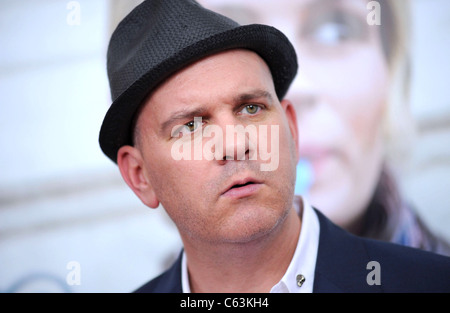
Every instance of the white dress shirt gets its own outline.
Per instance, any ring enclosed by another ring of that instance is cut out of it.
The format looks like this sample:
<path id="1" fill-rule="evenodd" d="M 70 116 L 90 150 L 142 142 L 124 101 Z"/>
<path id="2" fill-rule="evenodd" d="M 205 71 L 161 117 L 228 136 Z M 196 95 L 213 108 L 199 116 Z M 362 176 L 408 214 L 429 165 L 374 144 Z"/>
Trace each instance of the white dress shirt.
<path id="1" fill-rule="evenodd" d="M 312 293 L 313 289 L 314 277 L 319 240 L 320 227 L 318 218 L 315 212 L 306 200 L 302 197 L 296 197 L 295 202 L 297 212 L 302 213 L 302 224 L 297 246 L 292 259 L 288 268 L 281 280 L 271 288 L 271 293 Z M 183 293 L 190 293 L 190 287 L 187 266 L 187 261 L 185 253 L 183 251 L 182 260 L 182 287 Z M 299 204 L 301 200 L 303 203 L 303 211 L 299 212 Z M 300 287 L 298 282 L 300 279 Z"/>

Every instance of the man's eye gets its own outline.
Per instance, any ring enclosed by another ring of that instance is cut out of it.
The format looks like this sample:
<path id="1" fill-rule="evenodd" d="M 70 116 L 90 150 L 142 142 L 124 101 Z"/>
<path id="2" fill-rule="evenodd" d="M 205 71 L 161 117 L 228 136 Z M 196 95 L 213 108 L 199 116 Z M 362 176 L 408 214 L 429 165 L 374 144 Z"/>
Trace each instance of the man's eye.
<path id="1" fill-rule="evenodd" d="M 171 133 L 171 138 L 176 138 L 193 134 L 195 132 L 196 132 L 199 127 L 200 126 L 204 124 L 201 120 L 201 119 L 197 120 L 194 120 L 187 123 L 183 125 L 179 125 L 174 127 Z"/>
<path id="2" fill-rule="evenodd" d="M 259 106 L 251 104 L 247 105 L 246 105 L 242 111 L 241 112 L 241 113 L 245 113 L 253 115 L 254 114 L 258 113 L 261 108 Z M 243 112 L 244 111 L 246 112 Z"/>
<path id="3" fill-rule="evenodd" d="M 183 128 L 189 132 L 193 132 L 198 128 L 198 124 L 200 123 L 193 121 L 192 121 L 188 122 L 188 123 L 184 125 L 185 127 Z"/>

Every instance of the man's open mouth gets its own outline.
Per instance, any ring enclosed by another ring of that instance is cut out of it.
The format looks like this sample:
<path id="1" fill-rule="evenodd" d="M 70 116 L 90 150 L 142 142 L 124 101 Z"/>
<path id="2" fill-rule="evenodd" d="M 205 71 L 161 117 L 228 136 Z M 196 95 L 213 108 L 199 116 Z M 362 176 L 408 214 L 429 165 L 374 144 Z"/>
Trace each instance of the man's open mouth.
<path id="1" fill-rule="evenodd" d="M 251 184 L 253 184 L 255 183 L 251 181 L 249 182 L 248 182 L 244 184 L 239 184 L 233 185 L 230 189 L 243 187 Z"/>
<path id="2" fill-rule="evenodd" d="M 222 196 L 224 196 L 237 199 L 245 197 L 252 195 L 262 186 L 261 182 L 255 179 L 251 178 L 246 178 L 242 179 L 236 180 L 222 193 Z"/>

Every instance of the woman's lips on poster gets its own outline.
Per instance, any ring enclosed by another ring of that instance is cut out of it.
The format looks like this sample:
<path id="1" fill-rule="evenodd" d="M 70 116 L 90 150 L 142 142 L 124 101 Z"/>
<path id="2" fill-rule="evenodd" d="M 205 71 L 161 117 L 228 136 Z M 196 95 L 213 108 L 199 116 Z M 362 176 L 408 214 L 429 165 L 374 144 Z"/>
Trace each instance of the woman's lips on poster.
<path id="1" fill-rule="evenodd" d="M 336 156 L 337 152 L 335 149 L 318 146 L 307 146 L 300 149 L 300 155 L 302 159 L 306 159 L 312 167 L 314 172 L 314 176 L 317 177 L 321 175 L 330 164 Z"/>

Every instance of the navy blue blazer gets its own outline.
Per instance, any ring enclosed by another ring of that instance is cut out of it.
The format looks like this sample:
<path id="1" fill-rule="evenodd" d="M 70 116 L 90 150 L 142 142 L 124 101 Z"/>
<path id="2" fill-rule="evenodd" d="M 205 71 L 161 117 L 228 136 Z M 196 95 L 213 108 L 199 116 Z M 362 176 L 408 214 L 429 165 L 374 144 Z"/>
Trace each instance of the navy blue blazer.
<path id="1" fill-rule="evenodd" d="M 450 258 L 433 253 L 399 245 L 355 236 L 340 228 L 334 224 L 320 212 L 315 210 L 319 217 L 320 227 L 319 247 L 316 265 L 313 292 L 352 292 L 356 293 L 365 292 L 450 292 Z M 136 290 L 137 293 L 182 293 L 181 276 L 181 254 L 172 267 L 162 274 Z M 373 284 L 371 272 L 377 268 L 367 265 L 372 261 L 376 261 L 379 265 L 377 274 L 379 274 L 377 284 Z M 372 283 L 368 284 L 368 276 Z"/>

